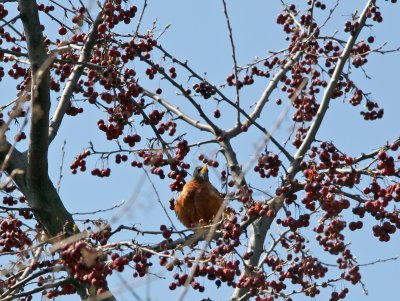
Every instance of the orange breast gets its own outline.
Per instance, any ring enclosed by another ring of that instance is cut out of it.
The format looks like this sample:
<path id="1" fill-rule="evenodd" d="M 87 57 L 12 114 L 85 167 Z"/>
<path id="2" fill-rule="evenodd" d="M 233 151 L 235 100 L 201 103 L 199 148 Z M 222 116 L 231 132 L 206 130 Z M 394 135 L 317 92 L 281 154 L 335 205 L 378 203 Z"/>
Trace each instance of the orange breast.
<path id="1" fill-rule="evenodd" d="M 212 222 L 223 202 L 223 200 L 215 188 L 208 182 L 201 182 L 191 179 L 184 187 L 175 204 L 175 210 L 178 218 L 185 227 L 192 228 L 202 224 L 208 224 Z"/>

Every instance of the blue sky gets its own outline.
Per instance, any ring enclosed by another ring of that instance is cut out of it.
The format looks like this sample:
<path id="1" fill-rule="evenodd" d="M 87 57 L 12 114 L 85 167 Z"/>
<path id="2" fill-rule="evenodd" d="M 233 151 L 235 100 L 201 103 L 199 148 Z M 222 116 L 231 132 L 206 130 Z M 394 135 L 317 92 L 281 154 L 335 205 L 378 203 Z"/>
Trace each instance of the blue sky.
<path id="1" fill-rule="evenodd" d="M 159 205 L 154 190 L 141 171 L 128 166 L 121 166 L 110 163 L 112 174 L 110 178 L 102 179 L 90 176 L 89 172 L 72 175 L 69 171 L 69 166 L 76 155 L 92 141 L 99 150 L 114 150 L 116 145 L 106 141 L 97 129 L 96 120 L 105 116 L 84 105 L 86 113 L 73 118 L 66 117 L 58 136 L 52 144 L 50 152 L 50 171 L 54 184 L 59 180 L 62 142 L 66 139 L 65 158 L 61 188 L 61 196 L 69 212 L 83 212 L 107 208 L 124 200 L 129 205 L 98 217 L 112 218 L 113 214 L 119 218 L 111 226 L 137 224 L 144 229 L 157 230 L 161 223 L 168 224 L 168 220 Z M 177 57 L 188 62 L 199 74 L 205 73 L 208 80 L 217 84 L 222 83 L 233 68 L 228 35 L 221 1 L 154 1 L 149 1 L 142 29 L 148 29 L 156 18 L 159 29 L 170 23 L 171 25 L 160 40 L 162 45 Z M 360 70 L 354 74 L 358 84 L 373 96 L 385 110 L 385 118 L 374 122 L 365 122 L 359 114 L 360 107 L 355 108 L 339 99 L 333 100 L 317 138 L 335 142 L 336 146 L 354 157 L 363 152 L 368 152 L 398 137 L 400 133 L 397 126 L 400 107 L 398 96 L 398 68 L 400 64 L 400 53 L 370 55 L 366 70 L 371 79 L 366 79 Z M 270 51 L 275 51 L 286 47 L 285 34 L 275 21 L 281 6 L 280 1 L 268 1 L 255 0 L 247 2 L 228 1 L 228 8 L 231 19 L 239 66 L 251 63 L 255 57 L 263 57 Z M 366 300 L 389 299 L 397 296 L 397 275 L 400 265 L 398 261 L 362 268 L 363 280 L 369 292 L 369 296 L 364 298 L 361 286 L 350 287 L 349 300 Z M 399 237 L 396 233 L 389 243 L 380 243 L 371 235 L 370 226 L 346 238 L 351 240 L 353 252 L 361 263 L 399 255 Z M 366 28 L 360 37 L 376 36 L 373 46 L 377 47 L 388 41 L 386 48 L 391 49 L 400 46 L 400 36 L 396 32 L 400 7 L 385 1 L 380 1 L 384 22 L 375 26 L 372 30 Z M 127 277 L 127 281 L 144 300 L 178 300 L 179 290 L 171 292 L 167 287 L 172 275 L 164 274 L 168 281 L 159 280 L 155 277 L 139 280 Z M 334 14 L 330 24 L 325 29 L 326 36 L 340 30 L 339 37 L 347 38 L 342 31 L 344 19 L 353 12 L 355 5 L 360 11 L 365 1 L 350 2 L 344 1 L 345 5 Z M 252 158 L 252 152 L 263 135 L 252 129 L 247 136 L 233 140 L 240 161 L 244 164 Z M 185 300 L 196 300 L 209 297 L 213 300 L 226 300 L 232 291 L 224 285 L 218 291 L 211 282 L 203 296 L 189 292 Z M 268 82 L 260 80 L 257 84 L 241 90 L 242 103 L 246 109 L 258 99 Z M 283 95 L 277 92 L 261 117 L 260 123 L 269 128 L 273 125 L 284 106 L 279 107 L 274 104 L 274 99 Z M 164 91 L 163 96 L 171 102 L 185 105 L 168 83 L 162 80 L 156 80 L 148 84 L 150 88 L 161 87 Z M 161 181 L 152 177 L 162 201 L 168 208 L 168 200 L 177 195 L 169 190 L 168 181 Z M 188 156 L 191 166 L 199 164 L 197 157 L 199 153 L 216 154 L 218 147 L 192 148 Z M 276 132 L 276 138 L 281 142 L 285 140 L 290 130 L 290 115 Z M 234 119 L 222 109 L 221 125 L 228 127 L 234 125 Z M 187 136 L 195 141 L 211 137 L 190 131 Z M 265 189 L 273 193 L 278 180 L 271 180 L 265 183 Z M 123 289 L 120 300 L 133 300 L 129 292 Z M 216 187 L 220 187 L 217 173 L 211 172 L 211 177 Z M 212 100 L 204 104 L 211 113 L 215 106 Z M 111 287 L 118 287 L 119 278 L 113 275 Z M 7 88 L 7 101 L 14 97 L 12 90 Z M 250 170 L 249 180 L 259 183 Z M 88 166 L 92 167 L 96 162 L 88 159 Z M 328 300 L 324 294 L 315 300 Z M 301 296 L 297 296 L 293 300 L 307 300 Z M 234 97 L 234 91 L 227 91 L 228 96 Z M 303 231 L 313 236 L 311 229 Z M 171 211 L 175 225 L 179 225 Z M 154 272 L 162 270 L 156 267 Z M 320 252 L 316 247 L 315 254 Z M 5 89 L 3 81 L 0 85 Z"/>

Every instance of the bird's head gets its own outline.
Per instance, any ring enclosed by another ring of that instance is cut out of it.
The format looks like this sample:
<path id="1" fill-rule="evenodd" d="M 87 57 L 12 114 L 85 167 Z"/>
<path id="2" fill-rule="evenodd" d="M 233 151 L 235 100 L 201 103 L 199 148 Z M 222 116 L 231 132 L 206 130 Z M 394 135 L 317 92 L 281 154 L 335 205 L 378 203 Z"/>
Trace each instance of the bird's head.
<path id="1" fill-rule="evenodd" d="M 207 164 L 202 167 L 200 166 L 196 167 L 193 174 L 193 178 L 196 180 L 203 182 L 205 182 L 209 180 L 208 173 L 208 166 Z"/>

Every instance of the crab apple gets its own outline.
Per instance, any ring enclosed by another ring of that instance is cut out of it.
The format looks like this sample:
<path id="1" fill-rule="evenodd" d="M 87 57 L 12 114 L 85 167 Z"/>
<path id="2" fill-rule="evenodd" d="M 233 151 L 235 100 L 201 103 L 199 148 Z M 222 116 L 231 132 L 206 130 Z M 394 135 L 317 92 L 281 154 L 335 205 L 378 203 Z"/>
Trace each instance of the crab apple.
<path id="1" fill-rule="evenodd" d="M 67 29 L 63 26 L 59 28 L 58 33 L 62 36 L 66 34 L 67 34 Z"/>
<path id="2" fill-rule="evenodd" d="M 107 28 L 106 24 L 102 23 L 103 24 L 99 24 L 97 28 L 97 29 L 99 33 L 105 33 Z"/>

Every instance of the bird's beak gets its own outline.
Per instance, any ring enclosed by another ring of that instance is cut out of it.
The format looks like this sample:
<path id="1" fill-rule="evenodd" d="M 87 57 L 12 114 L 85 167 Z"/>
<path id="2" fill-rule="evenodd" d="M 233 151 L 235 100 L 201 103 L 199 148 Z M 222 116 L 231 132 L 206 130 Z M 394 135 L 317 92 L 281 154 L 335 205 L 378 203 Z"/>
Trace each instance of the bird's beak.
<path id="1" fill-rule="evenodd" d="M 201 170 L 201 172 L 207 172 L 208 170 L 208 164 L 206 164 Z"/>

